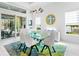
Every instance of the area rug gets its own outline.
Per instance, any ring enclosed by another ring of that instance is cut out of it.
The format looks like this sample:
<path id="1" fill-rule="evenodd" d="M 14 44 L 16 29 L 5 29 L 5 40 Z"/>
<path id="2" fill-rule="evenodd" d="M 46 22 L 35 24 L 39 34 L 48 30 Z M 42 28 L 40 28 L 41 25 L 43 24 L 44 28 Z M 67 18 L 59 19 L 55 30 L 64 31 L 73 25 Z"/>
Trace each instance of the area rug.
<path id="1" fill-rule="evenodd" d="M 23 51 L 20 51 L 17 49 L 21 42 L 19 40 L 18 42 L 12 43 L 4 46 L 5 48 L 8 52 L 10 56 L 28 56 L 30 49 L 30 48 L 27 49 L 25 54 Z M 53 56 L 64 56 L 65 51 L 67 47 L 64 45 L 58 44 L 54 44 L 53 47 L 55 48 L 56 52 L 54 53 L 52 48 L 51 47 L 52 55 Z M 31 54 L 31 56 L 50 56 L 49 53 L 48 49 L 43 49 L 45 50 L 41 53 L 38 53 L 34 47 Z M 43 47 L 43 45 L 41 46 L 38 45 L 37 48 L 38 46 L 39 50 L 40 52 Z"/>

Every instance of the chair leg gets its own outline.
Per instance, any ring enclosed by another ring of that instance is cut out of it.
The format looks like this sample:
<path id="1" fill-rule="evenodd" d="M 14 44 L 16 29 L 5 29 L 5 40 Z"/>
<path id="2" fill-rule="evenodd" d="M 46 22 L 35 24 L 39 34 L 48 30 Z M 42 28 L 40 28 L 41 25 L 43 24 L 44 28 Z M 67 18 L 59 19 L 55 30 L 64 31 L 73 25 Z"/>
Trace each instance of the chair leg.
<path id="1" fill-rule="evenodd" d="M 26 45 L 25 44 L 23 51 L 25 54 L 27 49 Z"/>
<path id="2" fill-rule="evenodd" d="M 52 47 L 54 52 L 56 52 L 55 48 L 53 47 Z"/>
<path id="3" fill-rule="evenodd" d="M 21 42 L 19 49 L 21 48 L 22 44 Z"/>
<path id="4" fill-rule="evenodd" d="M 45 45 L 44 45 L 42 50 L 41 51 L 42 53 L 45 47 Z"/>
<path id="5" fill-rule="evenodd" d="M 26 53 L 26 49 L 23 49 L 23 52 Z"/>
<path id="6" fill-rule="evenodd" d="M 30 56 L 33 48 L 35 46 L 31 46 L 30 52 L 28 56 Z"/>
<path id="7" fill-rule="evenodd" d="M 45 46 L 48 48 L 50 56 L 52 56 L 51 51 L 49 47 L 50 46 Z"/>
<path id="8" fill-rule="evenodd" d="M 39 53 L 39 50 L 36 45 L 34 45 L 36 48 Z"/>
<path id="9" fill-rule="evenodd" d="M 34 46 L 31 46 L 31 49 L 29 55 L 30 57 L 33 47 L 35 46 L 37 51 L 39 52 L 39 50 L 36 45 L 32 45 Z"/>

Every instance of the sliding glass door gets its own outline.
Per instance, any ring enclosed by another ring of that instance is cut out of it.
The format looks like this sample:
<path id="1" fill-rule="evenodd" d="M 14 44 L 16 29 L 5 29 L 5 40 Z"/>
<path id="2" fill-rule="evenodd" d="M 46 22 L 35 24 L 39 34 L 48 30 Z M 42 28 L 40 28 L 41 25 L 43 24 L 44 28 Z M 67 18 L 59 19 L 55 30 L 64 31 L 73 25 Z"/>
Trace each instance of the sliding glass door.
<path id="1" fill-rule="evenodd" d="M 22 26 L 26 25 L 26 22 L 24 17 L 19 16 L 15 16 L 15 24 L 16 36 L 19 36 L 20 28 L 21 30 Z"/>
<path id="2" fill-rule="evenodd" d="M 13 37 L 15 36 L 15 16 L 11 15 L 1 14 L 1 39 L 3 39 Z"/>
<path id="3" fill-rule="evenodd" d="M 1 39 L 11 38 L 12 37 L 19 36 L 20 28 L 21 30 L 22 26 L 26 25 L 26 22 L 24 17 L 18 16 L 13 15 L 1 14 L 1 23 L 0 21 L 1 25 Z"/>

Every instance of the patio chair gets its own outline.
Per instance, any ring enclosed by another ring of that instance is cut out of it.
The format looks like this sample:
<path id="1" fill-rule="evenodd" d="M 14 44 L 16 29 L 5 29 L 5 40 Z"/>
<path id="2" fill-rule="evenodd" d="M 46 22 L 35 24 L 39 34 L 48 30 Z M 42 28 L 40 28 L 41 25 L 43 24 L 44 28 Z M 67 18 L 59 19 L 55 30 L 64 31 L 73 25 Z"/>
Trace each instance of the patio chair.
<path id="1" fill-rule="evenodd" d="M 6 37 L 11 37 L 12 35 L 12 31 L 13 33 L 12 29 L 10 32 L 6 34 L 8 36 Z"/>

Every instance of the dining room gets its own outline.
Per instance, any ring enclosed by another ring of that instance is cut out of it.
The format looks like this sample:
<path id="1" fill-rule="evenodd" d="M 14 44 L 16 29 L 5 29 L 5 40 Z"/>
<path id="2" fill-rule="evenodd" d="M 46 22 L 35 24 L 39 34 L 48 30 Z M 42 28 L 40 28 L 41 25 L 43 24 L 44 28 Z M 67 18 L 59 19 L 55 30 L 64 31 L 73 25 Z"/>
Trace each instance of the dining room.
<path id="1" fill-rule="evenodd" d="M 78 33 L 78 26 L 79 28 L 78 24 L 70 25 L 67 23 L 64 22 L 68 21 L 68 22 L 70 21 L 66 20 L 65 19 L 66 14 L 70 16 L 70 14 L 68 13 L 71 9 L 74 10 L 73 5 L 77 6 L 75 8 L 75 9 L 78 8 L 78 3 L 73 3 L 57 2 L 0 2 L 0 43 L 1 47 L 0 51 L 0 55 L 9 56 L 63 56 L 74 55 L 72 54 L 77 55 L 79 55 L 77 52 L 75 54 L 75 48 L 76 50 L 78 49 L 78 45 L 77 43 L 79 42 L 78 40 L 78 36 L 77 31 Z M 77 35 L 76 37 L 72 36 L 69 35 Z M 67 17 L 66 19 L 73 19 L 71 18 Z M 1 51 L 5 51 L 2 55 Z M 67 8 L 69 6 L 72 8 Z M 65 31 L 67 30 L 68 32 Z"/>

